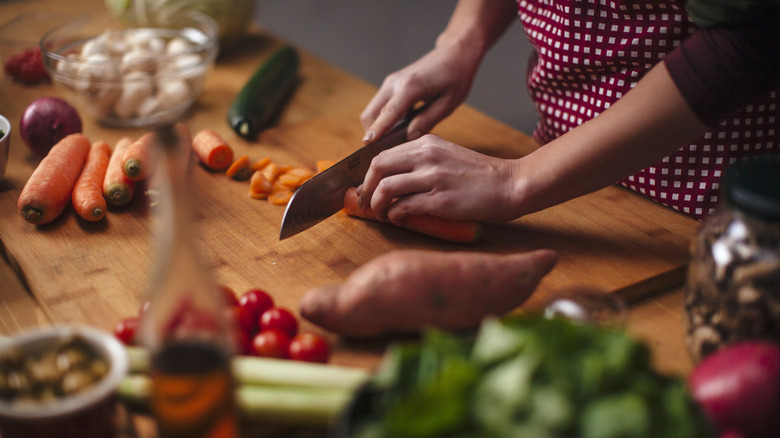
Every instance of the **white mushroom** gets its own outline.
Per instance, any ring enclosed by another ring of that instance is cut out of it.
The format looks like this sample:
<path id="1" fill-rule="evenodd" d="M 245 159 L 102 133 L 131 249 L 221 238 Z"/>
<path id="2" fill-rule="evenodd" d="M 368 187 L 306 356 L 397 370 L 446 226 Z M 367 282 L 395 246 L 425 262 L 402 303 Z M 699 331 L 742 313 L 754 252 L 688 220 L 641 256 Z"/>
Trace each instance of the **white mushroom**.
<path id="1" fill-rule="evenodd" d="M 190 89 L 185 80 L 171 80 L 160 84 L 157 96 L 160 104 L 160 108 L 165 110 L 177 107 L 187 103 L 190 97 Z"/>
<path id="2" fill-rule="evenodd" d="M 149 117 L 157 111 L 159 107 L 159 101 L 156 95 L 150 95 L 139 105 L 136 112 L 137 116 L 142 117 Z"/>
<path id="3" fill-rule="evenodd" d="M 121 93 L 114 105 L 114 111 L 118 117 L 126 118 L 134 116 L 143 102 L 152 94 L 154 89 L 151 76 L 146 73 L 139 71 L 135 71 L 125 75 Z"/>
<path id="4" fill-rule="evenodd" d="M 124 54 L 121 59 L 121 65 L 120 69 L 123 75 L 127 75 L 128 73 L 138 71 L 152 74 L 157 70 L 159 61 L 156 55 L 149 51 L 137 47 L 132 50 Z"/>
<path id="5" fill-rule="evenodd" d="M 119 74 L 108 55 L 95 54 L 90 56 L 82 63 L 78 67 L 75 77 L 74 86 L 82 95 L 95 112 L 100 113 L 105 113 L 112 105 L 119 93 L 118 88 L 112 83 L 119 78 Z"/>
<path id="6" fill-rule="evenodd" d="M 191 49 L 193 45 L 188 39 L 181 37 L 176 37 L 171 39 L 168 43 L 166 47 L 166 55 L 174 55 L 186 52 Z"/>
<path id="7" fill-rule="evenodd" d="M 103 55 L 108 56 L 109 52 L 105 40 L 99 38 L 93 38 L 87 41 L 82 47 L 80 52 L 82 57 L 87 58 L 93 55 Z"/>

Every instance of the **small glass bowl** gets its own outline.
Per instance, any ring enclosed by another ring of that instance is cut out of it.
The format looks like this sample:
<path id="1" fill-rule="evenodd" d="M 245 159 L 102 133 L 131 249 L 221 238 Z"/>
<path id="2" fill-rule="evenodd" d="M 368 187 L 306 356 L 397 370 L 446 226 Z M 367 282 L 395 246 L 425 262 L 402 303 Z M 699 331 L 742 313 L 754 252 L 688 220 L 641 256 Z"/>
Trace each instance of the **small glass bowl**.
<path id="1" fill-rule="evenodd" d="M 201 93 L 209 72 L 213 67 L 218 52 L 217 25 L 213 19 L 199 12 L 189 11 L 176 16 L 176 21 L 159 27 L 128 27 L 110 14 L 84 15 L 47 32 L 40 41 L 44 64 L 54 84 L 64 93 L 63 97 L 79 109 L 105 126 L 118 127 L 140 127 L 175 121 L 192 106 Z"/>

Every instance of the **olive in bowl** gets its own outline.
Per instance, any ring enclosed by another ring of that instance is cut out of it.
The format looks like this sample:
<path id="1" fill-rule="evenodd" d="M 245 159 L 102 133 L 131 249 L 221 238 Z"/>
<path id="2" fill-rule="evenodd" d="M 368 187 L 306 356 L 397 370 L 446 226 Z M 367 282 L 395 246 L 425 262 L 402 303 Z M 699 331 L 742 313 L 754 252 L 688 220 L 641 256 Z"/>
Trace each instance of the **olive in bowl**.
<path id="1" fill-rule="evenodd" d="M 76 437 L 85 438 L 114 436 L 116 432 L 115 391 L 128 370 L 128 359 L 122 345 L 109 333 L 88 327 L 52 327 L 22 333 L 0 344 L 0 435 L 4 438 L 27 437 Z"/>

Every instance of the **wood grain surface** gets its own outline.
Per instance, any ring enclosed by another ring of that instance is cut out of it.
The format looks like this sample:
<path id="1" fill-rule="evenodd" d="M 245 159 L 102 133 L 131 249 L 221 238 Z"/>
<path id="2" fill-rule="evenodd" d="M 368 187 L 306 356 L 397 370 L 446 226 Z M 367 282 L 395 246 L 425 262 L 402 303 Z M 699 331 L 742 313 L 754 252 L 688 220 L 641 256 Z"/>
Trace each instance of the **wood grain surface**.
<path id="1" fill-rule="evenodd" d="M 503 253 L 551 247 L 560 253 L 559 262 L 527 303 L 526 308 L 537 308 L 564 288 L 586 285 L 616 293 L 632 301 L 656 294 L 682 283 L 688 256 L 688 244 L 698 222 L 614 186 L 506 224 L 487 225 L 484 240 L 474 245 L 448 244 L 385 224 L 365 222 L 339 213 L 320 224 L 283 242 L 277 239 L 284 208 L 247 197 L 248 183 L 237 182 L 199 166 L 193 170 L 193 188 L 198 192 L 195 241 L 201 246 L 208 270 L 216 281 L 240 291 L 256 286 L 269 290 L 279 304 L 296 311 L 299 298 L 312 287 L 342 280 L 359 266 L 378 255 L 405 247 L 438 251 L 480 251 Z M 0 238 L 15 279 L 6 271 L 0 273 L 4 292 L 0 302 L 0 329 L 7 333 L 25 326 L 52 323 L 84 323 L 110 329 L 119 318 L 135 314 L 149 291 L 149 276 L 155 260 L 150 231 L 154 227 L 142 196 L 127 208 L 110 210 L 104 222 L 88 223 L 77 218 L 70 208 L 52 224 L 37 227 L 24 222 L 15 208 L 19 193 L 38 161 L 27 152 L 16 130 L 12 136 L 11 165 L 5 179 L 0 182 Z M 251 143 L 235 135 L 225 121 L 228 105 L 255 69 L 283 42 L 259 29 L 237 47 L 220 56 L 201 97 L 184 119 L 193 133 L 209 127 L 223 135 L 238 154 L 255 159 L 268 156 L 278 163 L 313 167 L 317 159 L 341 159 L 357 147 L 363 134 L 357 117 L 376 88 L 302 51 L 301 83 L 276 124 Z M 497 157 L 520 157 L 538 147 L 529 137 L 469 107 L 462 107 L 434 131 L 454 142 Z M 0 83 L 0 111 L 16 127 L 26 105 L 39 95 L 60 95 L 53 85 L 22 86 L 4 78 Z M 370 367 L 375 364 L 384 342 L 350 342 L 328 334 L 334 345 L 333 363 Z M 85 118 L 84 132 L 91 140 L 106 140 L 112 147 L 121 136 L 139 137 L 145 130 L 108 129 Z M 28 10 L 65 8 L 64 2 L 34 0 L 0 4 L 0 12 L 19 13 Z M 103 7 L 98 0 L 78 0 L 85 10 Z M 25 320 L 16 324 L 6 315 Z"/>

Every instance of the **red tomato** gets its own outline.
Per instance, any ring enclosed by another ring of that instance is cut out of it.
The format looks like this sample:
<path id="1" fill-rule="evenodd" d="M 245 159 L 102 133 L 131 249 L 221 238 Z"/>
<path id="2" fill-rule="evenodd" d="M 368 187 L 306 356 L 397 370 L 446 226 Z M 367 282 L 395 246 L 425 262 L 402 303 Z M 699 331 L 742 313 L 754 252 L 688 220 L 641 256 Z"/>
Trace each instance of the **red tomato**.
<path id="1" fill-rule="evenodd" d="M 279 307 L 272 307 L 261 314 L 259 321 L 259 328 L 261 332 L 270 329 L 279 329 L 284 331 L 291 337 L 296 336 L 298 329 L 298 323 L 294 315 L 287 309 Z"/>
<path id="2" fill-rule="evenodd" d="M 258 318 L 247 308 L 239 305 L 233 308 L 234 312 L 235 321 L 238 327 L 251 338 L 258 330 Z"/>
<path id="3" fill-rule="evenodd" d="M 289 357 L 295 360 L 320 363 L 327 363 L 329 358 L 329 346 L 327 342 L 323 337 L 313 333 L 300 333 L 292 338 L 289 348 Z"/>
<path id="4" fill-rule="evenodd" d="M 288 358 L 290 339 L 286 332 L 278 329 L 269 329 L 259 333 L 253 338 L 252 343 L 253 352 L 256 356 L 285 359 Z"/>
<path id="5" fill-rule="evenodd" d="M 234 291 L 230 288 L 223 285 L 218 286 L 219 291 L 223 296 L 229 306 L 238 306 L 239 302 Z"/>
<path id="6" fill-rule="evenodd" d="M 124 345 L 135 345 L 135 338 L 139 322 L 139 318 L 135 317 L 129 317 L 119 321 L 114 327 L 114 334 Z"/>
<path id="7" fill-rule="evenodd" d="M 259 319 L 261 314 L 274 306 L 273 300 L 268 293 L 260 289 L 252 289 L 242 294 L 238 301 L 239 305 L 242 309 L 241 313 L 238 317 L 239 324 L 248 334 L 252 335 L 257 331 Z"/>

